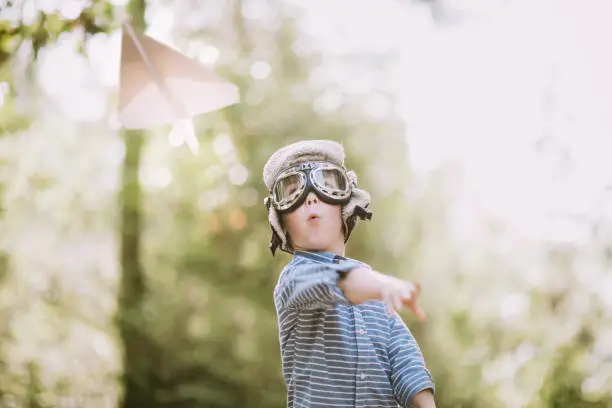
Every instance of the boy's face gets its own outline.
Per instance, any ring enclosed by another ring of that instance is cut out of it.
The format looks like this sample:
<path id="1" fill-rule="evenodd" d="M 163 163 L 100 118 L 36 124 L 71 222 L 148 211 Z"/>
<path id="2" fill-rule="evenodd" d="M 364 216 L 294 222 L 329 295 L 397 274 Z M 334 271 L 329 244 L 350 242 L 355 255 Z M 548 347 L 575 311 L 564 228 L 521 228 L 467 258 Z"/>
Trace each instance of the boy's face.
<path id="1" fill-rule="evenodd" d="M 342 224 L 341 209 L 341 205 L 331 205 L 324 202 L 313 192 L 309 192 L 302 205 L 290 213 L 283 216 L 283 224 L 290 238 L 293 249 L 297 250 L 320 251 L 334 252 L 335 253 L 343 252 L 344 242 L 344 236 Z"/>

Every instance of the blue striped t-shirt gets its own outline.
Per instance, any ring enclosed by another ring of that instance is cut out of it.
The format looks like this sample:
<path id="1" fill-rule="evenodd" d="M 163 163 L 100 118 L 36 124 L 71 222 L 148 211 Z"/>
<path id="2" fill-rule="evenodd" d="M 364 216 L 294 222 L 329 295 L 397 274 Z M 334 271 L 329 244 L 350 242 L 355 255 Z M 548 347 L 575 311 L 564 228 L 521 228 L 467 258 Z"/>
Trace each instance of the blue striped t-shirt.
<path id="1" fill-rule="evenodd" d="M 354 306 L 344 297 L 337 284 L 341 274 L 359 266 L 368 266 L 357 261 L 325 252 L 310 252 L 296 251 L 292 260 L 282 271 L 274 292 L 275 305 L 277 310 L 283 373 L 287 390 L 287 404 L 288 408 L 340 407 L 410 407 L 412 399 L 419 392 L 428 389 L 434 392 L 434 383 L 424 361 L 420 348 L 408 328 L 397 314 L 389 316 L 384 302 L 372 301 Z"/>

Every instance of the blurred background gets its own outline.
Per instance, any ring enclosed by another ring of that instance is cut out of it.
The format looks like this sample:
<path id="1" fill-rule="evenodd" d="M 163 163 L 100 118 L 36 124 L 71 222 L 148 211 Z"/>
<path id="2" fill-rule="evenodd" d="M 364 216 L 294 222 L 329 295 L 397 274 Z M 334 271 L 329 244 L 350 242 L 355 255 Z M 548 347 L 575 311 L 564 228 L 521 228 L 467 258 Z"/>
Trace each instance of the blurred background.
<path id="1" fill-rule="evenodd" d="M 609 0 L 245 0 L 0 0 L 0 407 L 30 408 L 69 407 L 108 408 L 284 407 L 285 400 L 272 291 L 288 254 L 271 255 L 268 248 L 271 233 L 263 204 L 267 192 L 261 178 L 262 166 L 274 149 L 300 139 L 328 138 L 344 143 L 348 167 L 357 171 L 360 185 L 372 194 L 373 222 L 360 224 L 351 237 L 347 253 L 384 272 L 421 282 L 429 322 L 420 325 L 411 315 L 403 316 L 419 342 L 434 377 L 439 407 L 612 408 L 612 84 L 610 51 L 612 4 Z M 211 68 L 240 87 L 241 103 L 195 119 L 201 154 L 195 156 L 163 126 L 144 132 L 123 130 L 117 120 L 121 23 L 127 21 Z"/>

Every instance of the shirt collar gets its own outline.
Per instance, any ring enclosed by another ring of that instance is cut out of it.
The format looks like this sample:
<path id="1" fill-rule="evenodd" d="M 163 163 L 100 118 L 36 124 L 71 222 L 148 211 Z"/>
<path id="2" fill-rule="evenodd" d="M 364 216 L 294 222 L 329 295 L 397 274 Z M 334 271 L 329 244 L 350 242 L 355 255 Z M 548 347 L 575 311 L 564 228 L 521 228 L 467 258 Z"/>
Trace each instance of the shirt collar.
<path id="1" fill-rule="evenodd" d="M 321 252 L 315 251 L 304 251 L 296 250 L 293 254 L 297 257 L 302 257 L 316 262 L 325 263 L 339 263 L 340 261 L 344 261 L 348 259 L 344 257 L 330 252 L 320 251 Z"/>

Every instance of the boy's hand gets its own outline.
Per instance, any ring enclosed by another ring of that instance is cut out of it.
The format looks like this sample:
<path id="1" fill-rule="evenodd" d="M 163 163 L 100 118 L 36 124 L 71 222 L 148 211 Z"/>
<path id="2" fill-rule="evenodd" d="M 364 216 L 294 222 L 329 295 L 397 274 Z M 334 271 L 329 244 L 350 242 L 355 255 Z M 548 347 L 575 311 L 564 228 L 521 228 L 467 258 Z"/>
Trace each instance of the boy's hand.
<path id="1" fill-rule="evenodd" d="M 387 304 L 389 314 L 392 315 L 394 310 L 400 312 L 405 306 L 422 322 L 426 320 L 426 315 L 423 309 L 417 303 L 421 290 L 420 284 L 402 280 L 392 276 L 380 274 L 381 289 L 381 300 Z"/>
<path id="2" fill-rule="evenodd" d="M 357 267 L 349 272 L 346 276 L 339 281 L 338 286 L 343 293 L 347 300 L 353 304 L 360 304 L 372 300 L 381 300 L 387 304 L 390 316 L 394 310 L 401 311 L 405 306 L 421 321 L 425 321 L 426 317 L 425 313 L 417 304 L 417 300 L 420 294 L 420 285 L 405 281 L 392 276 L 382 274 L 367 267 Z"/>

